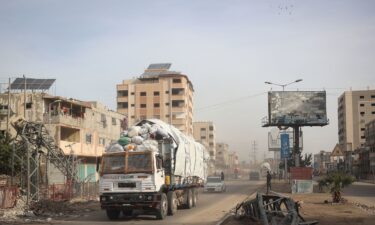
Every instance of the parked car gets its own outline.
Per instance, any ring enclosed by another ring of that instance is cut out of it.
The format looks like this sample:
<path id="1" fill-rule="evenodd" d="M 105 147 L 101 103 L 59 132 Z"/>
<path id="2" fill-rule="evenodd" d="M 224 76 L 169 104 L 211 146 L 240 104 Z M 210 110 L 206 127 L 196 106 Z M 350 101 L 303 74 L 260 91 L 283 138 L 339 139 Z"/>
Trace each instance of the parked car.
<path id="1" fill-rule="evenodd" d="M 259 172 L 255 171 L 251 171 L 253 172 L 250 172 L 249 176 L 249 180 L 260 180 L 260 176 Z"/>
<path id="2" fill-rule="evenodd" d="M 218 176 L 209 176 L 208 178 L 207 176 L 207 181 L 204 186 L 204 192 L 225 192 L 226 190 L 226 185 L 224 181 L 224 180 L 220 179 L 222 178 Z"/>

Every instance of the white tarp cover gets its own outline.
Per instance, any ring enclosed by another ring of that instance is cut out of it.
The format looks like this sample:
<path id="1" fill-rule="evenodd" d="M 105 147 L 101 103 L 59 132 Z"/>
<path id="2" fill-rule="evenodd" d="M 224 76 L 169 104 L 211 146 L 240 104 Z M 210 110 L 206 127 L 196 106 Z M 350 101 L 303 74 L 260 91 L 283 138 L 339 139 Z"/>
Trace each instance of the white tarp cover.
<path id="1" fill-rule="evenodd" d="M 175 168 L 174 175 L 185 177 L 195 176 L 205 180 L 207 176 L 207 167 L 209 159 L 209 154 L 203 145 L 197 142 L 192 138 L 187 136 L 173 126 L 166 123 L 160 120 L 154 119 L 147 119 L 138 123 L 143 124 L 146 122 L 159 125 L 164 130 L 173 138 L 177 145 L 177 149 L 175 157 Z"/>

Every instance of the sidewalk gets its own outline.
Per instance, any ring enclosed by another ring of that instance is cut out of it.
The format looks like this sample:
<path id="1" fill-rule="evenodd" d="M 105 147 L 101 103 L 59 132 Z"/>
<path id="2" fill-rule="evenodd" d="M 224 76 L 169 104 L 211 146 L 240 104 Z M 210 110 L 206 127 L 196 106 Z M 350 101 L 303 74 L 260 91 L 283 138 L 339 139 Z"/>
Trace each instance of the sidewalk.
<path id="1" fill-rule="evenodd" d="M 342 225 L 340 224 L 370 225 L 374 224 L 375 218 L 375 208 L 365 211 L 363 207 L 359 207 L 349 201 L 350 202 L 339 204 L 334 204 L 330 203 L 332 200 L 330 193 L 317 193 L 315 192 L 311 194 L 291 194 L 290 185 L 282 181 L 276 181 L 278 180 L 272 182 L 272 187 L 273 191 L 280 193 L 283 195 L 289 196 L 296 201 L 302 202 L 300 213 L 307 221 L 315 220 L 319 221 L 319 225 Z M 222 223 L 224 225 L 234 225 L 257 224 L 247 219 L 237 220 L 232 216 Z M 344 198 L 351 197 L 348 190 L 345 196 L 344 194 Z M 355 193 L 357 188 L 356 184 L 353 188 Z"/>

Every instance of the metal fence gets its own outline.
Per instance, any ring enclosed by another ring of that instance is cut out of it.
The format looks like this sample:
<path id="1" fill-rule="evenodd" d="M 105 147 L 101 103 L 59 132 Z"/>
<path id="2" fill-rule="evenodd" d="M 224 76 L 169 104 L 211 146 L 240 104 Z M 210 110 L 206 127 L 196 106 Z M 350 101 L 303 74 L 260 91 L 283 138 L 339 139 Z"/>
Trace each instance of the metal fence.
<path id="1" fill-rule="evenodd" d="M 79 198 L 87 200 L 94 200 L 99 196 L 98 191 L 98 186 L 99 186 L 97 182 L 96 182 L 74 183 L 66 182 L 68 183 L 62 184 L 54 184 L 49 186 L 48 192 L 48 196 L 47 198 L 54 201 L 65 200 L 69 200 L 75 198 Z"/>

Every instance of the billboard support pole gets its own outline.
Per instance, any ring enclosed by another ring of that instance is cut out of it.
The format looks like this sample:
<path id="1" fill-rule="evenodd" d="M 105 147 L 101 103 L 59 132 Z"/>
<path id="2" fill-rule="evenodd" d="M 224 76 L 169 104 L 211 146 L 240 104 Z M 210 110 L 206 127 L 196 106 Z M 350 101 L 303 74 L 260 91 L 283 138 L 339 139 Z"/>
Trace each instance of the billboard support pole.
<path id="1" fill-rule="evenodd" d="M 294 148 L 293 154 L 295 161 L 295 167 L 300 167 L 300 159 L 299 144 L 299 140 L 300 136 L 299 129 L 300 128 L 297 124 L 296 126 L 293 126 L 294 134 L 294 143 L 293 150 Z"/>

